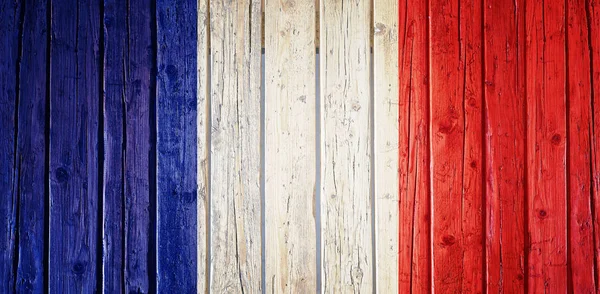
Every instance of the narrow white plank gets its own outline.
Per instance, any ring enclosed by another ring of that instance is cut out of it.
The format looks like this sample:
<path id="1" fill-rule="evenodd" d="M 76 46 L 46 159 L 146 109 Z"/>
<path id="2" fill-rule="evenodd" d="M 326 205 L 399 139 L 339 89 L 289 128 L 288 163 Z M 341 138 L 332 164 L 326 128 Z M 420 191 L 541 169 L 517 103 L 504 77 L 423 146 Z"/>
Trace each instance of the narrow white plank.
<path id="1" fill-rule="evenodd" d="M 266 291 L 270 293 L 314 293 L 316 289 L 316 240 L 315 217 L 316 150 L 315 67 L 315 1 L 285 0 L 266 0 L 265 5 L 265 85 L 266 92 L 265 115 L 266 124 L 265 128 L 265 177 Z"/>
<path id="2" fill-rule="evenodd" d="M 197 189 L 198 193 L 197 208 L 197 293 L 206 293 L 208 290 L 208 280 L 207 273 L 208 257 L 207 253 L 208 249 L 208 203 L 209 199 L 208 190 L 209 183 L 208 174 L 208 125 L 207 120 L 209 112 L 208 107 L 209 72 L 208 59 L 208 0 L 198 0 L 197 32 L 197 104 Z"/>
<path id="3" fill-rule="evenodd" d="M 260 183 L 260 105 L 261 58 L 260 2 L 249 0 L 232 1 L 228 0 L 210 0 L 211 103 L 211 135 L 210 232 L 211 236 L 210 289 L 211 293 L 261 293 L 261 206 Z"/>
<path id="4" fill-rule="evenodd" d="M 322 285 L 324 293 L 370 293 L 373 289 L 373 267 L 371 199 L 371 164 L 372 140 L 370 115 L 371 111 L 370 57 L 371 4 L 369 0 L 355 1 L 320 0 L 320 64 L 321 106 L 321 175 L 322 179 L 321 208 L 322 232 Z"/>
<path id="5" fill-rule="evenodd" d="M 374 174 L 375 220 L 376 289 L 378 293 L 398 293 L 399 247 L 399 152 L 398 148 L 399 120 L 398 36 L 398 26 L 399 0 L 374 0 L 373 7 L 373 43 L 374 106 Z"/>

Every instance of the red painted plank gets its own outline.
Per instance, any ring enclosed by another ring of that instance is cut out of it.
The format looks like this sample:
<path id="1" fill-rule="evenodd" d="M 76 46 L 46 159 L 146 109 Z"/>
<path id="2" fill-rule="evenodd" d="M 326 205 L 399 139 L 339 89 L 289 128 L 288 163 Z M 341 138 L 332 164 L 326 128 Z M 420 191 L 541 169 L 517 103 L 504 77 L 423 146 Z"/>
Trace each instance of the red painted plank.
<path id="1" fill-rule="evenodd" d="M 592 120 L 591 131 L 592 135 L 591 144 L 592 178 L 592 207 L 594 250 L 595 265 L 594 272 L 596 281 L 600 281 L 600 272 L 597 265 L 600 264 L 600 219 L 599 215 L 600 209 L 600 158 L 599 154 L 600 148 L 600 140 L 597 138 L 600 137 L 600 100 L 598 100 L 600 92 L 600 38 L 596 37 L 600 34 L 600 3 L 596 0 L 586 0 L 585 3 L 587 28 L 588 28 L 588 43 L 590 54 L 590 72 L 592 108 L 591 110 L 592 114 L 591 118 Z M 596 290 L 598 291 L 600 287 L 600 283 L 596 282 Z"/>
<path id="2" fill-rule="evenodd" d="M 486 277 L 487 291 L 491 293 L 505 292 L 511 294 L 525 291 L 525 265 L 526 195 L 526 118 L 525 109 L 523 56 L 524 52 L 524 35 L 523 31 L 524 11 L 523 1 L 505 0 L 484 0 L 484 25 L 485 31 L 484 40 L 484 80 L 485 86 L 484 97 L 486 173 L 486 219 L 485 223 L 486 233 Z"/>
<path id="3" fill-rule="evenodd" d="M 591 152 L 590 148 L 592 136 L 591 127 L 591 94 L 589 37 L 585 0 L 569 0 L 567 10 L 567 24 L 566 39 L 567 43 L 568 97 L 568 167 L 568 184 L 569 216 L 568 220 L 569 276 L 571 280 L 572 290 L 576 293 L 593 293 L 595 289 L 594 264 L 594 248 L 591 199 Z"/>
<path id="4" fill-rule="evenodd" d="M 464 274 L 462 291 L 468 293 L 484 293 L 484 281 L 485 240 L 484 219 L 485 214 L 484 201 L 484 174 L 485 160 L 484 156 L 483 93 L 483 11 L 482 0 L 461 1 L 460 12 L 461 62 L 463 80 L 462 99 L 464 114 L 464 120 L 465 138 L 463 158 L 463 180 L 462 228 L 464 251 Z"/>
<path id="5" fill-rule="evenodd" d="M 431 289 L 431 216 L 430 212 L 431 200 L 429 169 L 429 115 L 427 13 L 426 2 L 408 0 L 400 4 L 399 21 L 399 85 L 400 90 L 399 105 L 399 147 L 400 184 L 399 265 L 399 293 L 429 293 Z"/>
<path id="6" fill-rule="evenodd" d="M 434 221 L 433 226 L 434 286 L 435 290 L 444 293 L 456 293 L 460 292 L 475 293 L 483 291 L 483 267 L 482 182 L 482 141 L 481 100 L 482 89 L 481 54 L 482 28 L 481 1 L 453 1 L 431 0 L 430 5 L 431 25 L 430 30 L 431 108 L 431 132 L 433 180 L 433 209 Z"/>
<path id="7" fill-rule="evenodd" d="M 526 83 L 528 126 L 527 135 L 528 211 L 529 241 L 528 264 L 528 290 L 532 292 L 550 291 L 555 292 L 567 290 L 567 248 L 566 239 L 567 235 L 566 168 L 566 145 L 565 28 L 565 1 L 541 1 L 528 0 L 526 4 Z"/>

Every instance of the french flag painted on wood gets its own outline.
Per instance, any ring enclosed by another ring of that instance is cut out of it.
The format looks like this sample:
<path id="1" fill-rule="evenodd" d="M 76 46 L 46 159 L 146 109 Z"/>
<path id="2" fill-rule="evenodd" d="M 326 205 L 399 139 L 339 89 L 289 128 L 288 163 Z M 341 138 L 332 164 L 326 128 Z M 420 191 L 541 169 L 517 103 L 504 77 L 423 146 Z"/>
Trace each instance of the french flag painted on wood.
<path id="1" fill-rule="evenodd" d="M 547 293 L 592 293 L 600 291 L 599 160 L 600 100 L 600 7 L 596 0 L 539 1 L 535 0 L 181 0 L 0 0 L 0 293 L 349 293 Z"/>

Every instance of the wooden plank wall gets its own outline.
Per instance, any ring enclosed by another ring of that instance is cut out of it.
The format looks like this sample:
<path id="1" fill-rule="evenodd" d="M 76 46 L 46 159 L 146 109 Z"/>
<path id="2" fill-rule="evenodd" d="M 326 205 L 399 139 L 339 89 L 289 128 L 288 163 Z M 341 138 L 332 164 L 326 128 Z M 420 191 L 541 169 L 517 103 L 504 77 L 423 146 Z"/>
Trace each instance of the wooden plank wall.
<path id="1" fill-rule="evenodd" d="M 599 100 L 600 82 L 600 7 L 595 0 L 359 0 L 345 1 L 114 0 L 6 0 L 0 4 L 0 292 L 271 293 L 349 292 L 406 293 L 559 292 L 588 293 L 600 291 L 600 220 Z"/>

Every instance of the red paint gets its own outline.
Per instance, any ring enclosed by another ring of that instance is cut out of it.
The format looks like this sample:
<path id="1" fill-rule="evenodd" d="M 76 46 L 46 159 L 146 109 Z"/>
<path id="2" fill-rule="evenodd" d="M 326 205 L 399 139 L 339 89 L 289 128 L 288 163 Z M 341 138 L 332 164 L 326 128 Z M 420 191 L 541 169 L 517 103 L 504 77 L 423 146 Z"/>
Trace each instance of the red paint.
<path id="1" fill-rule="evenodd" d="M 428 136 L 429 116 L 428 65 L 427 50 L 428 46 L 427 33 L 427 7 L 425 1 L 409 1 L 400 4 L 399 35 L 399 87 L 400 91 L 399 110 L 399 147 L 400 180 L 399 255 L 399 293 L 429 293 L 431 288 L 431 211 L 429 177 L 429 140 Z"/>
<path id="2" fill-rule="evenodd" d="M 481 1 L 449 1 L 431 0 L 430 7 L 431 23 L 430 27 L 431 117 L 432 168 L 433 208 L 434 289 L 441 293 L 477 293 L 483 291 L 483 213 L 482 208 L 483 178 L 482 167 L 483 157 L 482 110 L 482 20 Z"/>
<path id="3" fill-rule="evenodd" d="M 596 98 L 600 92 L 600 6 L 595 0 L 542 1 L 538 0 L 408 0 L 400 2 L 399 32 L 400 64 L 400 242 L 400 293 L 417 290 L 444 293 L 481 293 L 564 292 L 587 293 L 598 291 L 600 239 L 598 215 L 600 208 L 600 139 L 600 101 Z"/>
<path id="4" fill-rule="evenodd" d="M 567 62 L 569 75 L 567 80 L 568 106 L 568 149 L 569 163 L 567 172 L 568 176 L 568 202 L 570 209 L 568 216 L 568 257 L 570 265 L 569 274 L 572 279 L 571 284 L 575 293 L 593 293 L 596 287 L 594 277 L 594 258 L 594 243 L 591 200 L 591 155 L 590 151 L 591 135 L 591 99 L 590 58 L 586 6 L 585 0 L 569 0 L 567 4 L 567 43 L 568 47 Z"/>

